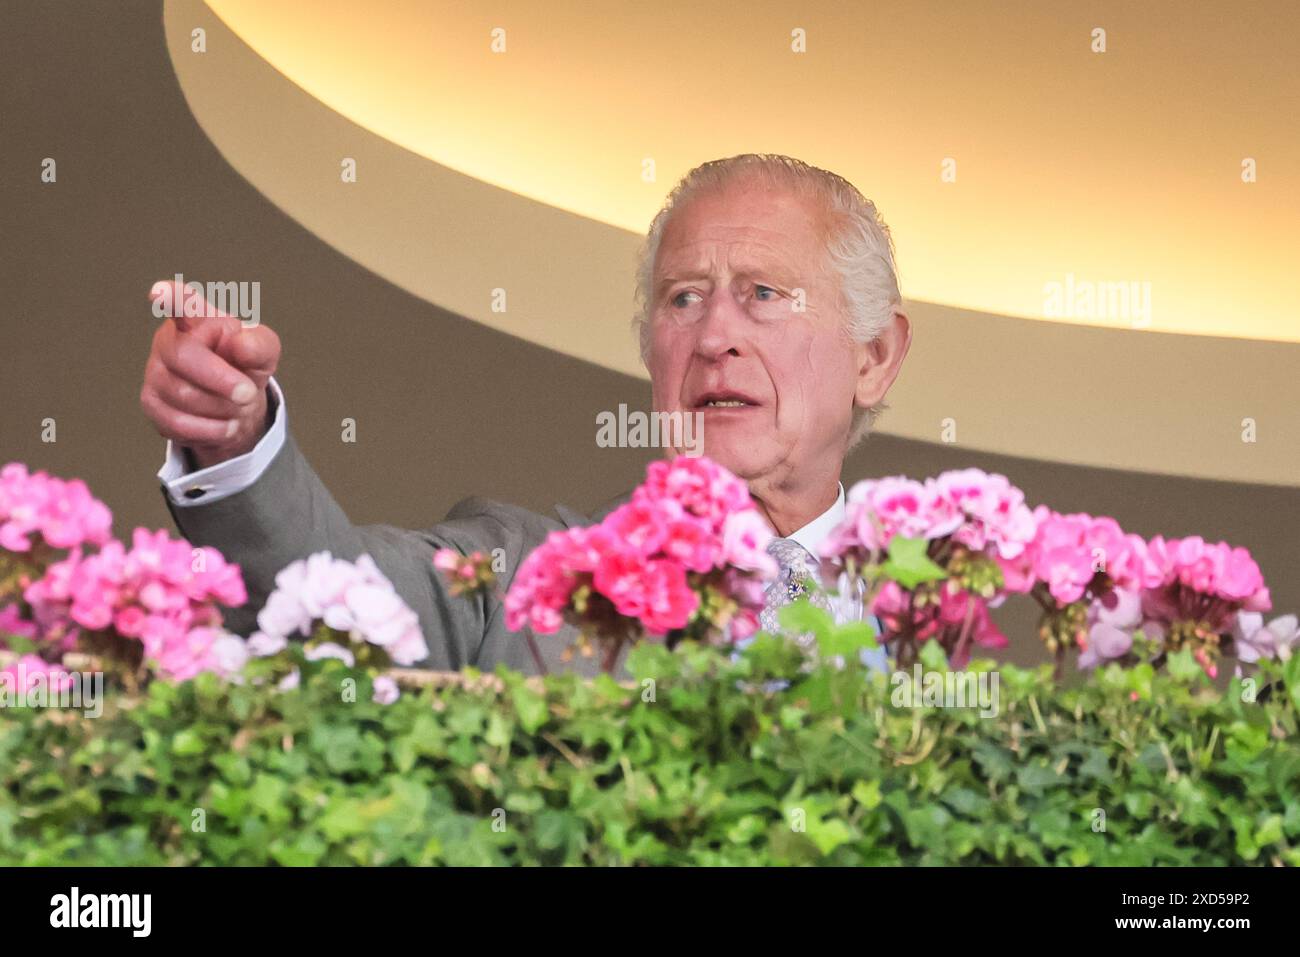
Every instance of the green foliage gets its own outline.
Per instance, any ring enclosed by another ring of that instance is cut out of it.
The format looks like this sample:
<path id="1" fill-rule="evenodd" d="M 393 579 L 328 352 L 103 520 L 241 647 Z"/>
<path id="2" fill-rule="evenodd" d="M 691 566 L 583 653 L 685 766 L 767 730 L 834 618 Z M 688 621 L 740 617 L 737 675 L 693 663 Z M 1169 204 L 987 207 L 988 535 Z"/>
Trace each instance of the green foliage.
<path id="1" fill-rule="evenodd" d="M 1238 680 L 1218 693 L 1197 668 L 1105 670 L 1077 688 L 1057 690 L 1048 673 L 977 661 L 970 669 L 999 677 L 997 715 L 983 718 L 975 708 L 896 707 L 895 680 L 857 667 L 800 669 L 801 655 L 787 642 L 762 635 L 738 660 L 711 648 L 640 645 L 630 658 L 635 685 L 554 675 L 539 683 L 502 669 L 499 687 L 410 691 L 390 707 L 371 703 L 369 679 L 337 662 L 304 663 L 302 687 L 292 692 L 222 684 L 208 677 L 175 686 L 155 682 L 143 697 L 112 696 L 97 720 L 69 711 L 13 709 L 0 713 L 0 864 L 56 865 L 585 864 L 915 864 L 1192 865 L 1300 863 L 1300 751 L 1297 747 L 1297 658 L 1250 686 Z M 868 633 L 842 636 L 815 616 L 809 620 L 824 650 L 843 653 L 870 641 Z"/>
<path id="2" fill-rule="evenodd" d="M 786 605 L 779 609 L 778 616 L 782 629 L 788 634 L 813 634 L 819 654 L 829 657 L 856 656 L 862 649 L 875 649 L 877 645 L 875 629 L 867 621 L 857 621 L 836 625 L 830 613 L 805 600 L 799 600 Z"/>
<path id="3" fill-rule="evenodd" d="M 948 577 L 948 572 L 929 558 L 927 552 L 929 542 L 922 538 L 906 538 L 896 535 L 890 542 L 887 549 L 888 555 L 880 570 L 884 576 L 897 582 L 906 589 L 914 589 L 922 583 L 940 581 Z"/>

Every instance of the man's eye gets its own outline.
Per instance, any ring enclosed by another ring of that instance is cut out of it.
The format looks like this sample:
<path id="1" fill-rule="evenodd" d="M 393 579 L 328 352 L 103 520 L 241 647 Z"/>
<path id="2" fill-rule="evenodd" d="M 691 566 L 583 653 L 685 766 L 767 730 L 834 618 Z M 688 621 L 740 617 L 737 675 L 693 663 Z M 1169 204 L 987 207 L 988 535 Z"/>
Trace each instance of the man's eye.
<path id="1" fill-rule="evenodd" d="M 761 298 L 761 295 L 764 291 L 772 293 L 774 297 L 779 296 L 779 293 L 773 288 L 761 285 L 757 285 L 755 294 Z M 769 299 L 764 299 L 761 301 L 773 301 Z"/>
<path id="2" fill-rule="evenodd" d="M 682 297 L 696 295 L 695 293 L 688 291 L 684 291 L 676 294 L 672 299 L 672 305 L 676 307 L 683 307 L 686 303 L 682 302 Z"/>

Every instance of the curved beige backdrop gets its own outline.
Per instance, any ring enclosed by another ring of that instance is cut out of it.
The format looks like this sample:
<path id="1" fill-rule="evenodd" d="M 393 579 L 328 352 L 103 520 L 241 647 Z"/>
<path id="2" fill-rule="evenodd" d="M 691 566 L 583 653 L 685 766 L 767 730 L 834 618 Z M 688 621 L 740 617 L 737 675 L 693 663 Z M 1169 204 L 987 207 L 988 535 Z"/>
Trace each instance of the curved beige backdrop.
<path id="1" fill-rule="evenodd" d="M 546 121 L 550 112 L 573 112 L 534 50 L 513 66 L 515 84 L 528 82 L 520 66 L 534 63 L 533 116 L 503 116 L 478 99 L 502 94 L 481 57 L 456 63 L 456 81 L 411 67 L 409 43 L 394 42 L 391 63 L 373 72 L 399 92 L 408 118 L 427 105 L 442 126 L 430 127 L 451 156 L 474 157 L 472 129 L 490 128 L 510 142 L 477 178 L 406 149 L 391 111 L 361 125 L 327 106 L 271 65 L 280 65 L 307 86 L 333 75 L 333 90 L 370 91 L 347 101 L 354 118 L 378 97 L 358 52 L 373 51 L 377 36 L 405 37 L 431 20 L 409 4 L 326 8 L 289 3 L 256 6 L 222 0 L 214 6 L 258 38 L 260 56 L 199 0 L 167 0 L 163 11 L 168 46 L 186 100 L 201 127 L 231 166 L 288 215 L 351 259 L 428 302 L 537 344 L 622 372 L 643 376 L 630 331 L 634 257 L 641 234 L 610 224 L 630 217 L 608 190 L 608 151 L 596 157 Z M 928 200 L 918 212 L 880 202 L 898 237 L 904 277 L 923 276 L 909 287 L 978 302 L 999 298 L 982 277 L 1019 269 L 1007 309 L 1014 312 L 1029 287 L 1041 301 L 1044 281 L 1075 273 L 1081 278 L 1154 280 L 1165 305 L 1202 301 L 1202 307 L 1152 313 L 1151 329 L 1212 328 L 1257 338 L 1223 338 L 1015 318 L 910 299 L 916 341 L 880 431 L 899 436 L 1051 461 L 1265 484 L 1300 486 L 1300 418 L 1291 386 L 1300 365 L 1300 345 L 1271 339 L 1297 338 L 1281 277 L 1293 267 L 1294 238 L 1271 224 L 1295 213 L 1295 190 L 1277 191 L 1248 247 L 1220 257 L 1214 276 L 1176 216 L 1163 227 L 1180 240 L 1171 257 L 1157 262 L 1132 246 L 1133 228 L 1167 213 L 1176 188 L 1222 206 L 1220 189 L 1185 171 L 1144 185 L 1128 218 L 1098 215 L 1076 190 L 1043 196 L 1040 184 L 1020 178 L 982 186 L 979 203 L 949 203 L 941 227 Z M 880 199 L 856 171 L 868 132 L 828 117 L 838 141 L 802 130 L 777 136 L 761 125 L 720 151 L 690 123 L 646 137 L 636 155 L 658 156 L 658 183 L 640 185 L 645 222 L 678 176 L 694 162 L 749 149 L 782 150 L 843 173 Z M 600 71 L 617 70 L 619 43 L 641 50 L 636 19 L 601 20 Z M 484 180 L 513 181 L 527 169 L 542 170 L 554 202 L 542 202 Z M 494 22 L 447 12 L 436 21 L 449 32 L 485 38 Z M 1087 248 L 1061 240 L 1079 232 L 1061 210 L 1086 218 L 1106 241 Z M 992 218 L 980 204 L 996 201 L 1008 182 L 1018 182 L 1017 201 Z M 948 284 L 924 266 L 954 261 L 960 248 L 966 260 Z M 529 19 L 522 9 L 496 18 L 524 26 L 514 35 L 527 44 Z M 429 42 L 426 60 L 447 67 L 447 45 Z M 566 31 L 559 27 L 539 39 L 554 56 Z M 587 123 L 617 143 L 624 123 Z M 356 159 L 357 182 L 341 181 L 342 159 Z M 192 30 L 206 30 L 206 53 L 192 52 Z M 507 291 L 506 311 L 492 311 L 496 288 Z M 1126 113 L 1116 136 L 1133 134 L 1135 118 Z M 950 104 L 932 108 L 962 127 Z M 617 106 L 619 84 L 612 80 L 603 93 Z M 310 29 L 290 30 L 295 15 L 310 18 Z M 1205 296 L 1239 311 L 1204 309 Z M 410 137 L 428 142 L 429 130 L 417 123 Z M 1069 170 L 1071 161 L 1055 151 L 1048 160 Z M 1131 113 L 1133 98 L 1109 91 Z M 793 92 L 808 96 L 822 87 L 803 85 Z M 392 32 L 408 16 L 413 30 Z M 1047 91 L 1071 103 L 1065 89 Z"/>

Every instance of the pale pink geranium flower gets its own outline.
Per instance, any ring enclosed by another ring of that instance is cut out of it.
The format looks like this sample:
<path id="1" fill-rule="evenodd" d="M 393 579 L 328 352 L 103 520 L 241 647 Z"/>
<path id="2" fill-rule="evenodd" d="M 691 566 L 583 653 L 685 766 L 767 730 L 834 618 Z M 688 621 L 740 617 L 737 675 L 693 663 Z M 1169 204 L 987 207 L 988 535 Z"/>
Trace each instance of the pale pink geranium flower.
<path id="1" fill-rule="evenodd" d="M 1038 529 L 1035 517 L 1024 503 L 1022 492 L 1001 475 L 984 473 L 976 468 L 946 472 L 922 483 L 900 475 L 859 482 L 848 492 L 846 523 L 832 535 L 832 543 L 822 551 L 826 557 L 839 557 L 852 550 L 860 559 L 887 546 L 895 536 L 933 540 L 949 537 L 976 553 L 990 553 L 1008 560 L 1021 554 Z"/>
<path id="2" fill-rule="evenodd" d="M 865 502 L 885 530 L 885 544 L 896 535 L 906 538 L 929 537 L 940 537 L 960 524 L 960 515 L 952 511 L 952 529 L 933 534 L 951 518 L 946 514 L 937 523 L 934 506 L 936 501 L 923 484 L 897 475 L 867 483 Z"/>
<path id="3" fill-rule="evenodd" d="M 1248 611 L 1239 611 L 1236 616 L 1232 632 L 1236 657 L 1242 662 L 1253 663 L 1262 659 L 1289 658 L 1300 646 L 1300 621 L 1295 614 L 1276 617 L 1265 626 L 1262 614 Z"/>
<path id="4" fill-rule="evenodd" d="M 1023 492 L 1002 475 L 985 473 L 975 468 L 944 473 L 927 483 L 941 503 L 950 502 L 959 513 L 952 533 L 955 540 L 977 552 L 983 552 L 991 546 L 999 558 L 1013 559 L 1023 552 L 1038 531 L 1038 521 L 1025 504 Z M 947 534 L 944 523 L 933 530 L 939 534 Z M 937 513 L 943 506 L 937 503 L 931 506 Z"/>
<path id="5" fill-rule="evenodd" d="M 1087 636 L 1077 661 L 1078 668 L 1089 669 L 1127 654 L 1133 646 L 1133 634 L 1144 624 L 1140 596 L 1136 590 L 1116 588 L 1101 598 L 1093 600 L 1089 606 Z M 1151 628 L 1147 628 L 1148 637 L 1155 637 Z"/>
<path id="6" fill-rule="evenodd" d="M 314 619 L 324 618 L 325 610 L 341 603 L 348 588 L 358 581 L 365 581 L 365 576 L 359 567 L 341 559 L 335 559 L 327 551 L 309 556 L 306 560 L 306 573 L 298 592 L 298 599 L 305 611 Z"/>
<path id="7" fill-rule="evenodd" d="M 305 635 L 309 634 L 313 619 L 294 592 L 282 586 L 277 578 L 277 587 L 268 597 L 257 618 L 260 632 L 266 635 L 281 638 L 296 634 Z"/>
<path id="8" fill-rule="evenodd" d="M 219 627 L 197 627 L 186 631 L 178 629 L 164 640 L 156 642 L 151 656 L 156 658 L 163 673 L 178 681 L 188 680 L 204 672 L 211 672 L 227 678 L 237 677 L 248 659 L 246 643 L 240 638 Z"/>
<path id="9" fill-rule="evenodd" d="M 277 574 L 276 587 L 258 616 L 259 630 L 250 639 L 250 652 L 259 658 L 283 651 L 292 635 L 310 635 L 317 620 L 354 641 L 365 642 L 384 649 L 395 664 L 411 666 L 429 655 L 417 615 L 406 605 L 369 555 L 362 555 L 354 562 L 336 558 L 326 551 L 288 565 Z M 326 644 L 318 647 L 344 647 Z"/>
<path id="10" fill-rule="evenodd" d="M 270 657 L 288 648 L 288 641 L 283 633 L 270 633 L 258 630 L 251 635 L 248 640 L 248 653 L 253 657 Z"/>
<path id="11" fill-rule="evenodd" d="M 409 626 L 395 642 L 387 647 L 390 658 L 398 665 L 409 666 L 417 664 L 430 656 L 429 649 L 417 620 Z"/>
<path id="12" fill-rule="evenodd" d="M 432 561 L 435 567 L 445 572 L 456 572 L 462 558 L 461 554 L 454 549 L 448 548 L 442 548 L 435 551 Z"/>
<path id="13" fill-rule="evenodd" d="M 972 646 L 1002 647 L 1007 641 L 994 624 L 988 610 L 1000 604 L 1008 591 L 1027 591 L 1032 585 L 1032 562 L 1025 554 L 1039 527 L 1034 513 L 1025 505 L 1023 493 L 1004 476 L 971 468 L 945 472 L 921 482 L 898 475 L 856 483 L 846 495 L 847 517 L 820 548 L 833 569 L 846 574 L 853 568 L 884 563 L 896 538 L 924 540 L 928 557 L 949 572 L 949 578 L 907 589 L 895 581 L 884 581 L 871 600 L 871 612 L 878 616 L 901 657 L 917 641 L 937 640 L 959 661 L 965 661 Z M 1003 586 L 987 593 L 997 578 L 995 563 L 1002 568 Z"/>
<path id="14" fill-rule="evenodd" d="M 1025 505 L 1023 492 L 1000 473 L 984 474 L 976 470 L 967 470 L 974 472 L 977 494 L 966 494 L 957 501 L 965 516 L 964 526 L 978 532 L 980 541 L 992 546 L 1000 557 L 1013 558 L 1020 554 L 1036 534 L 1038 524 L 1034 513 Z M 934 483 L 942 488 L 942 474 Z"/>
<path id="15" fill-rule="evenodd" d="M 246 641 L 238 636 L 222 630 L 213 640 L 208 649 L 208 659 L 217 673 L 232 676 L 238 675 L 242 671 L 250 656 Z"/>
<path id="16" fill-rule="evenodd" d="M 356 629 L 366 633 L 373 644 L 384 646 L 392 643 L 400 634 L 401 622 L 396 620 L 405 604 L 392 588 L 359 578 L 347 586 L 336 602 L 322 608 L 320 618 L 332 629 L 346 632 Z"/>
<path id="17" fill-rule="evenodd" d="M 350 667 L 355 666 L 355 657 L 351 651 L 339 644 L 331 642 L 325 642 L 307 648 L 304 653 L 304 657 L 310 661 L 315 661 L 327 659 L 335 659 L 343 662 Z"/>
<path id="18" fill-rule="evenodd" d="M 392 704 L 400 697 L 400 690 L 395 680 L 390 677 L 381 675 L 375 678 L 373 682 L 373 692 L 372 699 L 377 703 L 385 705 Z"/>

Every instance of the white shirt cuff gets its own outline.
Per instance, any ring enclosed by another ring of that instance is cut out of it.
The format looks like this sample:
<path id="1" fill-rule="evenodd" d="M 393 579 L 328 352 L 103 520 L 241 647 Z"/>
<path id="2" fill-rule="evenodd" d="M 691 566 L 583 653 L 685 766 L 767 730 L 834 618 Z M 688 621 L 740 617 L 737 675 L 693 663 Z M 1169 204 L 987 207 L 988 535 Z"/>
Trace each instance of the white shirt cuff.
<path id="1" fill-rule="evenodd" d="M 179 446 L 168 440 L 166 448 L 166 460 L 156 475 L 163 484 L 172 503 L 181 508 L 209 504 L 248 488 L 261 476 L 285 442 L 287 414 L 283 395 L 275 379 L 271 376 L 269 383 L 275 407 L 273 420 L 265 435 L 250 452 L 202 469 L 186 473 L 187 464 Z"/>

